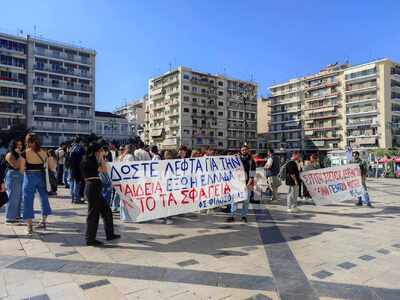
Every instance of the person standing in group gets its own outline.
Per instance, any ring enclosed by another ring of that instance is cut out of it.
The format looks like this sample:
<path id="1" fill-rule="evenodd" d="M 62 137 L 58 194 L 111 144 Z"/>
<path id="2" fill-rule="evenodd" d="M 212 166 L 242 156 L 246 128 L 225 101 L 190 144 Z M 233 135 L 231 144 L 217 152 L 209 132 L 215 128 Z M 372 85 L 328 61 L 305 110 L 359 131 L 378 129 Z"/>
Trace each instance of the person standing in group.
<path id="1" fill-rule="evenodd" d="M 253 189 L 255 172 L 256 170 L 256 165 L 250 153 L 247 145 L 243 145 L 240 151 L 239 157 L 240 157 L 245 173 L 245 182 L 248 189 L 247 194 L 247 199 L 243 202 L 243 206 L 241 212 L 241 220 L 247 223 L 247 215 L 251 192 L 250 190 Z M 227 222 L 234 222 L 235 220 L 234 216 L 237 209 L 237 203 L 231 203 L 231 212 L 230 216 L 227 220 Z"/>
<path id="2" fill-rule="evenodd" d="M 178 149 L 178 151 L 177 158 L 180 159 L 188 158 L 189 156 L 189 151 L 187 147 L 183 145 L 181 145 Z"/>
<path id="3" fill-rule="evenodd" d="M 66 143 L 64 155 L 64 162 L 63 179 L 63 183 L 65 187 L 65 188 L 70 189 L 70 170 L 71 166 L 70 155 L 70 144 L 68 143 Z"/>
<path id="4" fill-rule="evenodd" d="M 272 194 L 271 200 L 274 201 L 278 200 L 278 189 L 281 184 L 281 182 L 278 176 L 280 169 L 280 160 L 278 156 L 274 154 L 274 153 L 273 149 L 269 149 L 267 155 L 269 156 L 265 165 L 266 172 L 266 176 L 268 181 L 268 185 L 270 186 Z"/>
<path id="5" fill-rule="evenodd" d="M 88 146 L 86 154 L 82 160 L 81 165 L 82 174 L 85 181 L 85 197 L 88 202 L 88 210 L 86 234 L 86 244 L 89 246 L 101 246 L 103 243 L 95 239 L 96 238 L 100 215 L 103 221 L 107 241 L 109 241 L 120 238 L 120 235 L 114 234 L 114 229 L 113 218 L 111 210 L 105 199 L 103 197 L 101 191 L 102 187 L 99 172 L 105 173 L 107 171 L 104 159 L 104 152 L 100 144 L 96 143 L 92 143 Z"/>
<path id="6" fill-rule="evenodd" d="M 51 190 L 52 191 L 48 192 L 48 195 L 57 195 L 57 167 L 58 161 L 57 163 L 57 158 L 56 154 L 54 150 L 50 149 L 48 152 L 48 171 Z"/>
<path id="7" fill-rule="evenodd" d="M 65 143 L 61 143 L 60 146 L 55 152 L 57 159 L 57 184 L 61 185 L 63 183 L 64 167 L 65 161 L 66 145 Z"/>
<path id="8" fill-rule="evenodd" d="M 52 211 L 48 200 L 48 196 L 46 188 L 45 170 L 45 166 L 48 158 L 46 153 L 41 147 L 38 137 L 35 134 L 31 133 L 25 137 L 26 150 L 20 155 L 24 158 L 20 166 L 21 170 L 24 170 L 23 187 L 23 217 L 27 224 L 27 233 L 32 235 L 33 231 L 34 207 L 34 198 L 36 190 L 39 193 L 41 205 L 42 220 L 36 228 L 41 228 L 46 229 L 47 217 L 52 214 Z"/>
<path id="9" fill-rule="evenodd" d="M 298 212 L 300 211 L 297 207 L 297 200 L 299 193 L 300 178 L 300 174 L 297 162 L 300 158 L 300 154 L 299 151 L 294 151 L 289 161 L 286 165 L 286 185 L 289 186 L 289 189 L 287 197 L 287 209 L 289 213 Z"/>
<path id="10" fill-rule="evenodd" d="M 159 153 L 158 148 L 155 144 L 154 146 L 152 146 L 150 151 L 152 159 L 153 160 L 161 160 L 161 157 Z"/>
<path id="11" fill-rule="evenodd" d="M 21 155 L 23 147 L 23 142 L 20 140 L 12 140 L 10 143 L 8 152 L 5 157 L 6 168 L 5 175 L 5 183 L 6 191 L 8 198 L 8 202 L 6 208 L 6 224 L 10 224 L 17 223 L 21 217 L 22 190 L 23 176 L 20 169 L 21 169 L 22 159 Z"/>
<path id="12" fill-rule="evenodd" d="M 141 141 L 137 144 L 137 148 L 134 152 L 134 160 L 137 161 L 146 161 L 151 160 L 150 154 L 144 149 L 145 147 L 144 143 Z"/>
<path id="13" fill-rule="evenodd" d="M 123 153 L 120 157 L 120 161 L 127 162 L 131 162 L 136 160 L 135 157 L 135 148 L 133 144 L 129 144 L 127 145 L 126 145 Z"/>
<path id="14" fill-rule="evenodd" d="M 310 155 L 309 160 L 304 162 L 303 172 L 304 170 L 304 172 L 313 170 L 320 169 L 320 166 L 317 154 L 315 153 L 314 153 Z M 314 203 L 310 194 L 307 188 L 304 183 L 305 182 L 302 182 L 303 188 L 303 193 L 305 202 L 310 204 L 314 204 Z"/>
<path id="15" fill-rule="evenodd" d="M 82 141 L 78 135 L 74 140 L 74 142 L 71 146 L 70 155 L 70 183 L 72 199 L 72 203 L 79 204 L 85 203 L 81 200 L 81 194 L 82 176 L 80 166 L 80 164 L 85 153 L 83 146 L 81 145 Z"/>
<path id="16" fill-rule="evenodd" d="M 360 154 L 358 151 L 354 151 L 353 154 L 353 159 L 350 163 L 358 164 L 360 168 L 361 173 L 362 185 L 364 189 L 364 193 L 363 196 L 358 197 L 358 202 L 355 204 L 358 206 L 362 206 L 364 202 L 368 207 L 372 207 L 372 205 L 370 201 L 368 190 L 366 183 L 366 179 L 368 171 L 367 163 L 363 160 L 360 158 Z"/>

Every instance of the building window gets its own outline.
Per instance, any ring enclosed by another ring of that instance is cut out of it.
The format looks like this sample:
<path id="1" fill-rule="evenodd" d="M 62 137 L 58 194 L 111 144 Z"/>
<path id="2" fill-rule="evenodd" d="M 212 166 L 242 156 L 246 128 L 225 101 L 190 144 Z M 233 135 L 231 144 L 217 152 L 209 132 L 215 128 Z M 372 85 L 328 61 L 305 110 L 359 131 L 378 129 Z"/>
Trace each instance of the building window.
<path id="1" fill-rule="evenodd" d="M 223 106 L 223 102 L 219 101 L 218 104 L 218 106 Z"/>
<path id="2" fill-rule="evenodd" d="M 197 98 L 192 98 L 192 101 L 195 103 L 197 103 Z"/>
<path id="3" fill-rule="evenodd" d="M 183 100 L 188 102 L 189 101 L 189 97 L 188 96 L 184 96 Z"/>
<path id="4" fill-rule="evenodd" d="M 188 74 L 184 74 L 183 77 L 183 79 L 188 80 L 190 79 L 190 75 Z"/>
<path id="5" fill-rule="evenodd" d="M 189 112 L 189 108 L 184 108 L 183 111 L 185 112 Z"/>
<path id="6" fill-rule="evenodd" d="M 223 82 L 222 81 L 218 81 L 218 86 L 223 86 Z"/>
<path id="7" fill-rule="evenodd" d="M 222 142 L 218 142 L 218 146 L 223 147 L 223 143 Z"/>
<path id="8" fill-rule="evenodd" d="M 201 114 L 206 114 L 206 111 L 205 110 L 201 110 Z"/>
<path id="9" fill-rule="evenodd" d="M 183 91 L 184 90 L 188 91 L 189 90 L 189 86 L 184 85 L 183 87 Z"/>
<path id="10" fill-rule="evenodd" d="M 195 108 L 193 108 L 192 112 L 195 113 L 197 113 L 197 109 Z"/>
<path id="11" fill-rule="evenodd" d="M 223 96 L 223 92 L 221 91 L 219 91 L 218 94 L 219 96 Z"/>
<path id="12" fill-rule="evenodd" d="M 197 125 L 197 120 L 195 119 L 192 120 L 193 125 Z"/>
<path id="13" fill-rule="evenodd" d="M 197 87 L 192 87 L 192 91 L 195 92 L 197 92 Z"/>
<path id="14" fill-rule="evenodd" d="M 219 111 L 218 114 L 218 116 L 223 116 L 223 112 Z"/>
<path id="15" fill-rule="evenodd" d="M 221 137 L 225 136 L 224 135 L 223 132 L 218 132 L 218 136 Z"/>

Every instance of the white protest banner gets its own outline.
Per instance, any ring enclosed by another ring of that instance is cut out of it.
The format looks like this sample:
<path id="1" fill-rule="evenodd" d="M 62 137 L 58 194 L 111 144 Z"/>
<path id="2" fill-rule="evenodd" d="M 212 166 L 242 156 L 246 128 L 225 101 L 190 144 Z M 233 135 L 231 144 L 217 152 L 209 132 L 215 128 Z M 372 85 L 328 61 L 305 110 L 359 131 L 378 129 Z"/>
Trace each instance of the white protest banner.
<path id="1" fill-rule="evenodd" d="M 121 218 L 125 221 L 139 222 L 221 206 L 246 200 L 247 192 L 244 170 L 240 158 L 236 156 L 219 156 L 217 157 L 206 157 L 168 160 L 124 162 L 108 163 L 108 171 L 114 188 L 121 198 Z"/>
<path id="2" fill-rule="evenodd" d="M 325 205 L 338 203 L 347 200 L 351 200 L 363 195 L 364 193 L 364 189 L 362 185 L 361 172 L 360 168 L 358 164 L 350 164 L 348 165 L 338 166 L 327 168 L 312 170 L 300 173 L 300 175 L 310 194 L 315 203 L 319 205 Z"/>

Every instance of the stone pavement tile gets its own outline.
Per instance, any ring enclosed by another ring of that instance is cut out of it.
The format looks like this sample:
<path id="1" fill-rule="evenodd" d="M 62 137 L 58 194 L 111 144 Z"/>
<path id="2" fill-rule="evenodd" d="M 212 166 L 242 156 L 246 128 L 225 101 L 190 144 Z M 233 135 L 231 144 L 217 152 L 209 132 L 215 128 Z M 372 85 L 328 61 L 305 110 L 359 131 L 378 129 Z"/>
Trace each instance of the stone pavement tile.
<path id="1" fill-rule="evenodd" d="M 79 288 L 79 287 L 76 283 L 70 282 L 71 283 L 66 283 L 54 286 L 48 287 L 45 289 L 50 299 L 65 300 L 79 300 L 88 299 L 88 297 L 84 294 L 83 290 Z"/>
<path id="2" fill-rule="evenodd" d="M 6 286 L 7 292 L 9 296 L 17 297 L 22 298 L 26 298 L 38 295 L 45 294 L 45 291 L 43 286 L 42 285 L 40 280 L 34 277 L 32 279 L 28 279 L 21 281 L 11 283 L 7 283 Z"/>
<path id="3" fill-rule="evenodd" d="M 36 277 L 41 281 L 44 287 L 48 287 L 55 286 L 62 284 L 69 283 L 73 282 L 73 278 L 68 274 L 56 272 L 38 272 L 37 274 L 36 272 Z"/>
<path id="4" fill-rule="evenodd" d="M 126 299 L 132 300 L 135 299 L 162 299 L 162 295 L 159 293 L 151 289 L 141 289 L 143 290 L 138 290 L 129 294 L 125 295 Z"/>
<path id="5" fill-rule="evenodd" d="M 112 276 L 107 279 L 112 283 L 113 287 L 114 286 L 123 294 L 125 295 L 146 289 L 149 289 L 153 287 L 157 287 L 159 283 L 163 283 L 164 282 L 159 282 L 147 280 L 141 280 L 128 278 L 118 277 L 112 277 Z"/>
<path id="6" fill-rule="evenodd" d="M 357 257 L 361 260 L 366 261 L 370 261 L 376 259 L 376 257 L 371 255 L 363 255 L 359 257 Z"/>
<path id="7" fill-rule="evenodd" d="M 333 275 L 334 274 L 328 271 L 322 270 L 317 272 L 316 272 L 311 275 L 314 277 L 320 279 L 324 279 L 328 277 Z"/>
<path id="8" fill-rule="evenodd" d="M 86 290 L 103 286 L 111 284 L 109 280 L 107 279 L 101 279 L 103 280 L 99 280 L 82 284 L 80 286 L 81 289 Z"/>
<path id="9" fill-rule="evenodd" d="M 390 253 L 391 252 L 387 249 L 382 248 L 382 249 L 377 250 L 376 252 L 381 254 L 386 255 Z"/>
<path id="10" fill-rule="evenodd" d="M 177 263 L 177 265 L 181 267 L 185 267 L 198 264 L 200 263 L 196 260 L 192 259 L 183 261 Z"/>
<path id="11" fill-rule="evenodd" d="M 126 298 L 117 288 L 110 284 L 109 284 L 101 286 L 92 288 L 84 290 L 85 295 L 94 300 L 100 300 L 105 299 L 103 300 L 118 299 L 126 299 Z"/>
<path id="12" fill-rule="evenodd" d="M 21 300 L 50 300 L 49 296 L 46 294 L 40 294 L 42 295 L 38 295 L 30 297 L 28 297 Z"/>
<path id="13" fill-rule="evenodd" d="M 348 262 L 344 262 L 337 265 L 339 267 L 347 270 L 350 269 L 351 269 L 357 266 L 357 265 L 353 263 L 346 261 Z"/>

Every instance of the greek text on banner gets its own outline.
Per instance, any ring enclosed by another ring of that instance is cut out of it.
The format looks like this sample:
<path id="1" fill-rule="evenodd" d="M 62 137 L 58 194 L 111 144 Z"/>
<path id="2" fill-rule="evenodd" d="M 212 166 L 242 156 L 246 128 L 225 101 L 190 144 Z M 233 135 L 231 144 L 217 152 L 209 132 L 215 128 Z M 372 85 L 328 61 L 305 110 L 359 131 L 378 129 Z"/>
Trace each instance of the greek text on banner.
<path id="1" fill-rule="evenodd" d="M 302 180 L 306 186 L 312 198 L 316 204 L 321 205 L 333 204 L 348 200 L 352 200 L 364 194 L 364 189 L 362 183 L 360 168 L 358 164 L 350 164 L 348 165 L 339 166 L 307 171 L 300 174 Z"/>
<path id="2" fill-rule="evenodd" d="M 247 188 L 245 182 L 245 174 L 240 158 L 236 156 L 219 156 L 217 157 L 207 157 L 167 160 L 108 163 L 108 171 L 114 187 L 121 199 L 121 220 L 136 222 L 151 220 L 225 205 L 246 200 Z"/>

